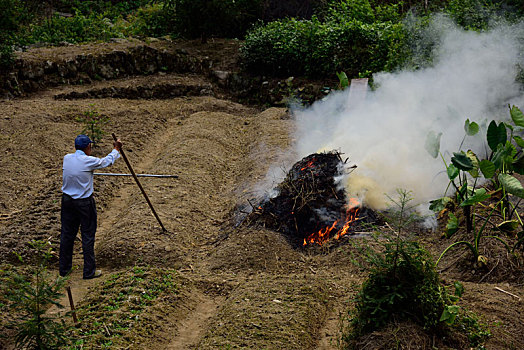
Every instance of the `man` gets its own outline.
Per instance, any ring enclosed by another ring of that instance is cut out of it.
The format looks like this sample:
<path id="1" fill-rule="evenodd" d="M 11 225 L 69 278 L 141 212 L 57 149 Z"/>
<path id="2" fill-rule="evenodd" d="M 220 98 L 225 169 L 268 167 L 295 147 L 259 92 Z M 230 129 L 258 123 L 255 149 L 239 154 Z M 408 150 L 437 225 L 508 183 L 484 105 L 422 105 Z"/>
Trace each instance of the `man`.
<path id="1" fill-rule="evenodd" d="M 78 135 L 75 140 L 75 153 L 67 154 L 63 161 L 63 179 L 61 209 L 61 230 L 59 264 L 59 272 L 61 276 L 66 276 L 71 270 L 72 266 L 73 246 L 79 227 L 81 228 L 83 256 L 84 254 L 83 279 L 89 279 L 101 276 L 102 272 L 96 269 L 94 249 L 95 236 L 97 225 L 97 214 L 95 202 L 93 196 L 93 170 L 102 168 L 112 165 L 120 156 L 122 144 L 119 139 L 114 144 L 114 149 L 104 159 L 91 156 L 93 142 L 85 135 Z"/>

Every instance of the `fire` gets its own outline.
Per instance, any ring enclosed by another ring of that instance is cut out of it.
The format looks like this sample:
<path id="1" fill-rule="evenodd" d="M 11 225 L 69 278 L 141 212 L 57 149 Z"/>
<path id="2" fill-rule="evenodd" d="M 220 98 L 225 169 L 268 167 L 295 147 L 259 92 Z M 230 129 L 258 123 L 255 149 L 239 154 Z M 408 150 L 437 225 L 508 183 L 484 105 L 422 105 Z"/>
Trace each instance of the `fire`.
<path id="1" fill-rule="evenodd" d="M 303 167 L 299 170 L 303 171 L 309 168 L 313 168 L 314 167 L 314 163 L 316 160 L 316 158 L 311 159 L 313 160 L 308 161 L 307 165 Z"/>
<path id="2" fill-rule="evenodd" d="M 355 198 L 350 198 L 349 203 L 345 206 L 347 207 L 344 224 L 342 228 L 338 230 L 336 230 L 339 220 L 337 220 L 330 226 L 321 229 L 317 232 L 311 234 L 306 238 L 304 240 L 303 245 L 311 244 L 315 243 L 321 245 L 328 241 L 332 237 L 337 240 L 348 233 L 349 229 L 352 225 L 355 222 L 359 219 L 358 216 L 360 209 L 360 205 L 359 201 Z M 335 233 L 334 235 L 330 234 L 334 231 Z"/>

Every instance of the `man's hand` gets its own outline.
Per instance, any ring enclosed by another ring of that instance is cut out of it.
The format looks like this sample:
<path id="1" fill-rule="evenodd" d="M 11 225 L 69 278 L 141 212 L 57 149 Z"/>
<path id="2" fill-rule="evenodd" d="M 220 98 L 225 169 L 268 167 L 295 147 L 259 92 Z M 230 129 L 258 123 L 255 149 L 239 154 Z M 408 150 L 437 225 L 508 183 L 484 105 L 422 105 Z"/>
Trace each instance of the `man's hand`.
<path id="1" fill-rule="evenodd" d="M 113 142 L 114 148 L 115 149 L 120 152 L 123 144 L 122 143 L 120 139 L 116 139 L 118 140 Z"/>

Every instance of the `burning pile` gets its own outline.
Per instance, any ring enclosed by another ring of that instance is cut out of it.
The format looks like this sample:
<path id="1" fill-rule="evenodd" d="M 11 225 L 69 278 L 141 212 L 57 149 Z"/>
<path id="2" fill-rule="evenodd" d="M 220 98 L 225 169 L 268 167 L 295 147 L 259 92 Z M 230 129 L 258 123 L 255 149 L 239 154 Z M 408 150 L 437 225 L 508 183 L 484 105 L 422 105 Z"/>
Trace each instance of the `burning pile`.
<path id="1" fill-rule="evenodd" d="M 337 186 L 335 178 L 347 170 L 346 163 L 338 152 L 328 152 L 312 154 L 295 163 L 282 183 L 277 188 L 279 194 L 260 205 L 250 214 L 249 221 L 263 223 L 265 227 L 277 230 L 299 241 L 301 245 L 316 244 L 321 245 L 331 239 L 337 239 L 354 231 L 356 227 L 364 223 L 375 222 L 377 218 L 375 213 L 370 209 L 361 206 L 356 197 L 348 200 L 344 189 Z"/>

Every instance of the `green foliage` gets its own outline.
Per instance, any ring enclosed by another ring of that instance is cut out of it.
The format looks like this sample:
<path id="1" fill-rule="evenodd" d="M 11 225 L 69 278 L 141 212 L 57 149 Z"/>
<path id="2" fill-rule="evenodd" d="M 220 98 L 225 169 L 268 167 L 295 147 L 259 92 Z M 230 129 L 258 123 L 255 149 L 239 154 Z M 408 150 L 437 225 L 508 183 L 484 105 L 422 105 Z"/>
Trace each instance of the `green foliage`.
<path id="1" fill-rule="evenodd" d="M 110 348 L 117 348 L 128 347 L 130 343 L 130 338 L 139 333 L 146 334 L 153 332 L 152 326 L 148 324 L 150 315 L 148 311 L 152 308 L 158 308 L 166 298 L 173 298 L 167 303 L 173 305 L 180 292 L 181 283 L 176 271 L 155 268 L 147 266 L 134 266 L 127 271 L 112 274 L 101 284 L 96 287 L 77 307 L 78 316 L 82 321 L 82 328 L 73 330 L 79 340 L 76 344 L 79 348 L 99 348 L 101 344 L 105 344 Z M 111 325 L 110 332 L 106 331 L 105 325 Z"/>
<path id="2" fill-rule="evenodd" d="M 0 70 L 7 70 L 13 62 L 13 51 L 12 46 L 15 42 L 15 34 L 18 30 L 20 25 L 28 19 L 27 15 L 24 15 L 25 12 L 24 5 L 20 0 L 0 0 Z"/>
<path id="3" fill-rule="evenodd" d="M 337 72 L 337 76 L 339 80 L 339 84 L 338 89 L 341 90 L 345 89 L 346 88 L 350 86 L 349 80 L 345 72 Z"/>
<path id="4" fill-rule="evenodd" d="M 439 324 L 441 315 L 446 304 L 446 297 L 440 284 L 439 277 L 431 256 L 416 242 L 388 238 L 383 244 L 385 249 L 382 255 L 368 251 L 366 257 L 371 265 L 369 275 L 357 297 L 355 314 L 351 321 L 353 329 L 352 337 L 371 332 L 384 326 L 395 317 L 402 319 L 411 319 L 426 328 L 435 330 Z"/>
<path id="5" fill-rule="evenodd" d="M 475 122 L 470 122 L 468 118 L 465 122 L 464 129 L 466 133 L 466 135 L 471 136 L 472 136 L 476 135 L 479 131 L 479 125 Z"/>
<path id="6" fill-rule="evenodd" d="M 410 192 L 398 190 L 399 198 L 394 202 L 398 207 L 398 212 L 394 213 L 392 222 L 396 230 L 396 235 L 382 234 L 382 239 L 377 241 L 383 248 L 377 251 L 367 245 L 363 248 L 364 252 L 361 258 L 365 260 L 369 274 L 356 298 L 356 307 L 350 320 L 351 332 L 345 335 L 345 341 L 350 344 L 352 339 L 381 328 L 394 319 L 410 319 L 429 330 L 436 331 L 441 325 L 440 319 L 445 307 L 449 302 L 445 289 L 441 285 L 433 260 L 430 255 L 418 242 L 405 239 L 400 236 L 400 232 L 414 219 L 407 205 L 412 198 Z"/>
<path id="7" fill-rule="evenodd" d="M 402 45 L 403 37 L 402 24 L 394 24 L 389 22 L 368 24 L 352 18 L 343 19 L 338 18 L 322 23 L 316 18 L 309 20 L 286 19 L 269 23 L 265 25 L 259 24 L 248 33 L 241 49 L 241 57 L 245 68 L 249 71 L 260 74 L 295 75 L 321 76 L 330 75 L 338 71 L 345 71 L 349 77 L 359 76 L 360 72 L 371 71 L 373 72 L 392 69 L 398 65 L 400 58 L 397 54 L 396 48 Z"/>
<path id="8" fill-rule="evenodd" d="M 75 120 L 83 124 L 83 127 L 80 133 L 86 135 L 96 144 L 100 142 L 102 138 L 105 133 L 104 128 L 109 122 L 109 117 L 101 115 L 96 109 L 92 103 L 89 110 L 84 111 L 83 116 L 75 118 Z"/>
<path id="9" fill-rule="evenodd" d="M 524 125 L 524 115 L 517 106 L 510 106 L 509 111 L 514 125 L 502 122 L 491 121 L 486 131 L 486 141 L 492 152 L 487 159 L 479 160 L 471 150 L 465 153 L 462 151 L 453 153 L 450 166 L 446 165 L 448 177 L 451 185 L 455 188 L 457 201 L 463 209 L 467 232 L 473 234 L 473 241 L 459 241 L 452 244 L 443 251 L 437 262 L 451 249 L 458 246 L 463 246 L 470 250 L 473 255 L 473 259 L 480 265 L 486 265 L 487 258 L 480 254 L 480 246 L 483 238 L 495 239 L 502 243 L 509 252 L 513 253 L 523 242 L 522 237 L 516 236 L 517 242 L 511 247 L 508 241 L 496 235 L 485 235 L 486 227 L 489 223 L 502 232 L 513 234 L 517 231 L 519 224 L 524 229 L 524 225 L 518 213 L 518 202 L 511 200 L 510 196 L 524 198 L 524 188 L 519 180 L 512 175 L 515 172 L 519 173 L 524 172 L 523 155 L 522 149 L 520 144 L 522 139 L 513 133 L 521 132 Z M 476 205 L 486 201 L 491 198 L 484 188 L 476 188 L 477 180 L 481 175 L 495 186 L 495 192 L 503 193 L 500 199 L 493 207 L 479 229 L 474 220 Z M 445 235 L 449 237 L 459 229 L 458 218 L 450 212 Z M 471 136 L 477 134 L 480 127 L 467 119 L 464 128 L 466 135 Z M 432 202 L 431 208 L 436 211 L 443 210 L 442 199 Z M 490 223 L 496 209 L 503 221 L 498 224 Z M 428 149 L 432 156 L 436 149 Z"/>
<path id="10" fill-rule="evenodd" d="M 483 30 L 488 28 L 491 20 L 493 19 L 500 5 L 496 1 L 486 0 L 450 0 L 444 11 L 459 25 L 466 29 L 475 30 Z"/>
<path id="11" fill-rule="evenodd" d="M 127 18 L 129 25 L 123 29 L 124 33 L 133 36 L 137 36 L 160 37 L 172 33 L 175 23 L 175 14 L 173 8 L 156 3 L 138 9 L 135 14 L 131 14 Z"/>
<path id="12" fill-rule="evenodd" d="M 464 292 L 464 287 L 460 282 L 456 282 L 450 287 L 454 289 L 454 293 L 448 295 L 451 304 L 446 305 L 440 319 L 441 322 L 445 322 L 449 326 L 458 331 L 466 334 L 468 338 L 470 347 L 477 347 L 487 340 L 492 335 L 489 329 L 485 324 L 481 323 L 478 316 L 462 307 L 455 304 L 462 296 Z"/>
<path id="13" fill-rule="evenodd" d="M 398 190 L 398 199 L 389 198 L 396 207 L 387 219 L 395 230 L 395 234 L 380 233 L 375 238 L 380 248 L 374 248 L 367 243 L 360 246 L 358 257 L 369 274 L 356 297 L 354 310 L 349 313 L 349 328 L 343 335 L 342 340 L 350 349 L 357 338 L 386 326 L 389 322 L 409 319 L 422 326 L 428 332 L 441 335 L 453 329 L 468 336 L 473 347 L 479 345 L 490 335 L 489 330 L 478 322 L 475 315 L 455 304 L 464 293 L 464 286 L 457 281 L 451 286 L 454 290 L 452 295 L 441 282 L 432 257 L 417 241 L 402 237 L 401 233 L 417 218 L 409 204 L 412 199 L 411 192 Z"/>
<path id="14" fill-rule="evenodd" d="M 36 347 L 40 349 L 55 349 L 70 342 L 67 336 L 68 328 L 64 321 L 56 316 L 46 314 L 47 309 L 53 305 L 62 308 L 59 300 L 62 295 L 60 292 L 68 279 L 60 277 L 53 280 L 48 271 L 48 262 L 52 255 L 52 249 L 48 241 L 32 241 L 31 245 L 35 250 L 35 254 L 38 260 L 36 265 L 32 267 L 29 276 L 20 274 L 15 271 L 10 271 L 8 280 L 7 299 L 11 301 L 10 306 L 18 317 L 14 323 L 16 330 L 16 344 L 20 347 Z"/>
<path id="15" fill-rule="evenodd" d="M 75 12 L 88 17 L 90 16 L 102 14 L 106 17 L 112 20 L 116 19 L 122 16 L 125 16 L 152 2 L 151 0 L 137 0 L 119 1 L 97 0 L 61 0 L 61 6 L 67 11 Z"/>
<path id="16" fill-rule="evenodd" d="M 260 18 L 262 1 L 260 0 L 166 0 L 167 7 L 174 9 L 175 16 L 175 23 L 174 34 L 189 38 L 200 38 L 204 41 L 209 37 L 213 36 L 238 38 L 243 37 L 246 31 L 253 22 Z"/>
<path id="17" fill-rule="evenodd" d="M 112 38 L 121 36 L 110 20 L 102 15 L 95 14 L 88 16 L 77 14 L 72 17 L 63 17 L 56 15 L 44 20 L 41 24 L 35 24 L 31 25 L 29 35 L 26 40 L 30 43 L 35 42 L 43 42 L 56 44 L 64 41 L 72 43 L 80 43 L 99 40 L 106 41 Z"/>
<path id="18" fill-rule="evenodd" d="M 369 1 L 367 0 L 342 0 L 331 5 L 328 17 L 330 21 L 340 21 L 342 22 L 348 19 L 352 19 L 357 20 L 361 22 L 370 24 L 375 21 L 375 17 L 373 9 Z"/>

